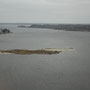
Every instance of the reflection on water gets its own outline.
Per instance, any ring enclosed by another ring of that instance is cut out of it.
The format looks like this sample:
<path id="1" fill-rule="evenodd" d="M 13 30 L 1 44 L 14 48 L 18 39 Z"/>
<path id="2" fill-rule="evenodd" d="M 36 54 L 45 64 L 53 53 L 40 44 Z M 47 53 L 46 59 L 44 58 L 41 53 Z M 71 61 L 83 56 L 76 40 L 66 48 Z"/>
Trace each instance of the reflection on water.
<path id="1" fill-rule="evenodd" d="M 31 49 L 50 48 L 74 48 L 77 50 L 74 52 L 66 52 L 56 55 L 23 55 L 25 56 L 19 55 L 1 54 L 0 57 L 0 90 L 61 90 L 89 90 L 90 88 L 90 69 L 89 71 L 90 65 L 90 39 L 90 32 L 77 32 L 67 31 L 69 32 L 63 31 L 51 30 L 45 29 L 47 30 L 37 29 L 33 29 L 27 28 L 29 29 L 22 28 L 18 28 L 14 26 L 7 26 L 15 33 L 4 35 L 0 35 L 0 50 L 9 49 Z"/>

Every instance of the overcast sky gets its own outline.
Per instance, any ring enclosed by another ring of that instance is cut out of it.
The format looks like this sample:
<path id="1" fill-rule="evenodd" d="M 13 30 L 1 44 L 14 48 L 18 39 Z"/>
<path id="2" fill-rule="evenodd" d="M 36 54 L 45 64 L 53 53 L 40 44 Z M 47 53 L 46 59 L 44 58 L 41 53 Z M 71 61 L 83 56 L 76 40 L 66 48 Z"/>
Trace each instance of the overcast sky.
<path id="1" fill-rule="evenodd" d="M 90 0 L 0 0 L 0 22 L 22 22 L 39 23 L 89 23 L 90 25 Z"/>

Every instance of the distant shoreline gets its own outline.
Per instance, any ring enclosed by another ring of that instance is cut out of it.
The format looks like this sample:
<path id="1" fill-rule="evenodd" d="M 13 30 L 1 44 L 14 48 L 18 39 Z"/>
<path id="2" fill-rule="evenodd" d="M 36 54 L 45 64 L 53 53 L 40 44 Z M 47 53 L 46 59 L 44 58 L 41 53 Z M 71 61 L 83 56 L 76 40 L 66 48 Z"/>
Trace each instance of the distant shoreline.
<path id="1" fill-rule="evenodd" d="M 29 25 L 21 25 L 17 27 L 26 28 L 36 28 L 49 29 L 61 30 L 70 31 L 84 31 L 82 32 L 86 31 L 90 32 L 90 24 L 33 24 Z"/>

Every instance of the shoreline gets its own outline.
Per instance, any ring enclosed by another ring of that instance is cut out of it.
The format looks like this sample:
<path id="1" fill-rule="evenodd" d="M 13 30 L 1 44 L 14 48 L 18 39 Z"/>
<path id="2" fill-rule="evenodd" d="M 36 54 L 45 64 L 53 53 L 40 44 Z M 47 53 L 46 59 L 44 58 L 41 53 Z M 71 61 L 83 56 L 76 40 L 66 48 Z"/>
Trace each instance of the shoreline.
<path id="1" fill-rule="evenodd" d="M 15 54 L 26 55 L 39 54 L 48 54 L 49 55 L 54 54 L 58 54 L 65 51 L 75 51 L 75 49 L 73 48 L 60 49 L 56 48 L 45 48 L 45 49 L 31 50 L 18 49 L 8 50 L 0 50 L 0 54 Z"/>

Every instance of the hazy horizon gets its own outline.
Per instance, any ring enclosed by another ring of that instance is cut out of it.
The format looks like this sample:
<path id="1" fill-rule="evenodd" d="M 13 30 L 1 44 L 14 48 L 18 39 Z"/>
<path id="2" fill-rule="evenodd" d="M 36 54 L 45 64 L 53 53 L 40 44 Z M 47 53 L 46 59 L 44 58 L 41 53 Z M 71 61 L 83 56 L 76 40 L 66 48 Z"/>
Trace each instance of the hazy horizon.
<path id="1" fill-rule="evenodd" d="M 90 5 L 90 0 L 0 0 L 0 23 L 59 23 L 63 24 L 61 23 L 70 24 L 90 24 L 90 9 L 89 11 Z"/>
<path id="2" fill-rule="evenodd" d="M 73 25 L 77 24 L 75 25 L 90 25 L 90 23 L 56 23 L 48 22 L 50 23 L 45 22 L 41 23 L 43 22 L 36 22 L 38 23 L 34 22 L 33 23 L 31 22 L 0 22 L 0 24 L 62 24 L 71 25 L 69 24 Z"/>

